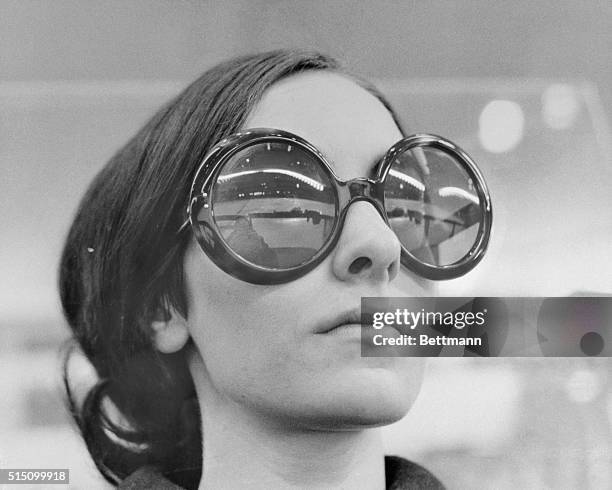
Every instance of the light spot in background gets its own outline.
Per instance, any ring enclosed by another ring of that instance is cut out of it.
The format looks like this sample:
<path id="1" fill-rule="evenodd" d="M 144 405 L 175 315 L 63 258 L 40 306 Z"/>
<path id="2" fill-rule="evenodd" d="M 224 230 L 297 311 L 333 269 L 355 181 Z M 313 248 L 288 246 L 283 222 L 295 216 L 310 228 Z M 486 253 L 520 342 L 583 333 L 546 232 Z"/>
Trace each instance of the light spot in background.
<path id="1" fill-rule="evenodd" d="M 580 106 L 576 92 L 573 87 L 567 84 L 559 84 L 551 85 L 545 89 L 542 95 L 542 118 L 545 124 L 551 128 L 557 130 L 567 129 L 573 125 L 579 111 Z"/>
<path id="2" fill-rule="evenodd" d="M 603 385 L 603 381 L 598 373 L 592 370 L 586 369 L 578 369 L 571 374 L 566 381 L 565 388 L 568 398 L 576 403 L 589 403 L 600 395 Z"/>
<path id="3" fill-rule="evenodd" d="M 523 111 L 518 103 L 507 100 L 493 100 L 486 105 L 479 116 L 479 130 L 478 135 L 480 143 L 484 149 L 492 153 L 500 153 L 507 152 L 515 148 L 519 144 L 523 137 L 524 133 L 525 119 Z"/>

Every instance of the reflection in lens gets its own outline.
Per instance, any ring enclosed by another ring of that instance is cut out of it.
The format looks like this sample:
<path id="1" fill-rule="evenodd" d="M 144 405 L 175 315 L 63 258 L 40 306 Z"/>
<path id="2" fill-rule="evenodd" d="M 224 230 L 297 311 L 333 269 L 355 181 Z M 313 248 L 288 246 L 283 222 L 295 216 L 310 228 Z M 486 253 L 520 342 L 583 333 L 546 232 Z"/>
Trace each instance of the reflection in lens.
<path id="1" fill-rule="evenodd" d="M 442 150 L 431 147 L 417 147 L 402 153 L 394 161 L 385 181 L 385 207 L 390 224 L 405 249 L 416 258 L 429 265 L 443 266 L 452 264 L 462 259 L 471 249 L 475 243 L 483 216 L 479 198 L 472 178 L 454 157 Z"/>
<path id="2" fill-rule="evenodd" d="M 225 242 L 237 254 L 251 263 L 267 268 L 284 269 L 296 266 L 308 261 L 320 250 L 330 235 L 336 216 L 336 198 L 328 176 L 313 155 L 299 147 L 280 141 L 258 143 L 239 151 L 226 162 L 212 189 L 212 204 L 214 220 Z"/>

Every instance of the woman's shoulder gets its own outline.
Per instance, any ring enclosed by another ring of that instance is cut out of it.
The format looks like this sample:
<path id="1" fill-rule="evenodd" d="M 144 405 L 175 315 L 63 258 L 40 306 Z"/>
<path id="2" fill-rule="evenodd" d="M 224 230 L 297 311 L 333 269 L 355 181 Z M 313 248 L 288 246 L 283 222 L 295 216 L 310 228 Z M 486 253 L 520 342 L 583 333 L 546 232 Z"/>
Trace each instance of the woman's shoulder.
<path id="1" fill-rule="evenodd" d="M 444 490 L 444 486 L 433 474 L 423 467 L 415 463 L 400 457 L 394 456 L 385 456 L 386 490 Z M 144 489 L 159 490 L 184 490 L 183 488 L 173 483 L 164 477 L 155 467 L 147 466 L 139 469 L 118 485 L 118 490 L 140 490 Z"/>

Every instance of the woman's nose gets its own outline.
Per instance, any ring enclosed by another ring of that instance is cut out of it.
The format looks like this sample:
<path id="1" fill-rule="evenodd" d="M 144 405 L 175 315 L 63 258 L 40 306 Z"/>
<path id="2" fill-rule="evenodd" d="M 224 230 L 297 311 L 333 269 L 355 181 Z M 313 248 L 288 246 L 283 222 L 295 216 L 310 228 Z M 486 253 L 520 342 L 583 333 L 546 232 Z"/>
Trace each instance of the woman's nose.
<path id="1" fill-rule="evenodd" d="M 397 276 L 400 266 L 400 260 L 401 246 L 396 236 L 386 223 L 373 205 L 365 201 L 359 201 L 352 204 L 348 209 L 341 234 L 334 253 L 332 266 L 334 274 L 341 280 L 350 282 L 363 281 L 378 283 L 390 282 Z"/>

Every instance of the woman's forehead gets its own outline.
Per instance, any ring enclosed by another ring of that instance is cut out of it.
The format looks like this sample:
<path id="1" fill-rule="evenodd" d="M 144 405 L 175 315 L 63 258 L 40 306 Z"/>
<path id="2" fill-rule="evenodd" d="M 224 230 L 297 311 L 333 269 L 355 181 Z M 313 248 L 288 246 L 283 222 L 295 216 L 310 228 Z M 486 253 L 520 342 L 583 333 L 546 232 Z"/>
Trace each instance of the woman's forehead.
<path id="1" fill-rule="evenodd" d="M 326 155 L 334 165 L 340 177 L 346 172 L 346 177 L 354 177 L 358 162 L 368 165 L 359 173 L 366 172 L 386 151 L 392 145 L 401 138 L 401 134 L 389 112 L 375 96 L 349 78 L 335 73 L 313 71 L 289 77 L 270 87 L 248 117 L 245 128 L 266 127 L 285 130 L 296 134 L 306 139 Z"/>

